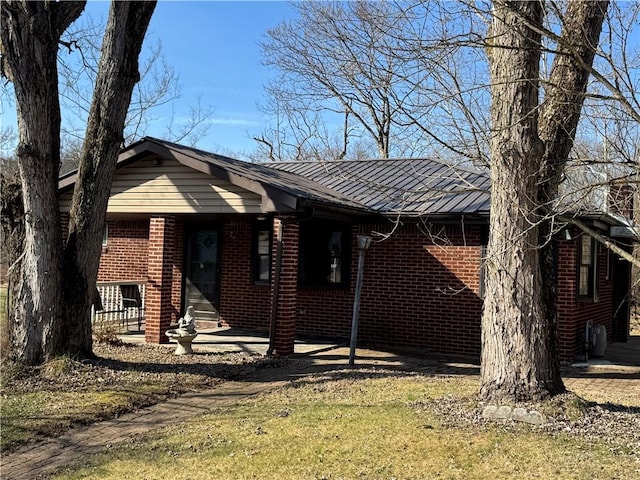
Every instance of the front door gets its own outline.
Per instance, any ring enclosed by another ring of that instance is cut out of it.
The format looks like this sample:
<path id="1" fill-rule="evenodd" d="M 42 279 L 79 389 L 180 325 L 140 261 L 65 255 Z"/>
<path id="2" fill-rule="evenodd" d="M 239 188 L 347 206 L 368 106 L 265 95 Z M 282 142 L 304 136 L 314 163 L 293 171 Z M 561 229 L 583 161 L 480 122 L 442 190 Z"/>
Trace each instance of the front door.
<path id="1" fill-rule="evenodd" d="M 196 320 L 205 321 L 218 321 L 218 312 L 220 291 L 219 278 L 219 241 L 220 237 L 218 229 L 195 229 L 190 231 L 187 238 L 185 291 L 184 310 L 189 306 L 194 306 Z"/>

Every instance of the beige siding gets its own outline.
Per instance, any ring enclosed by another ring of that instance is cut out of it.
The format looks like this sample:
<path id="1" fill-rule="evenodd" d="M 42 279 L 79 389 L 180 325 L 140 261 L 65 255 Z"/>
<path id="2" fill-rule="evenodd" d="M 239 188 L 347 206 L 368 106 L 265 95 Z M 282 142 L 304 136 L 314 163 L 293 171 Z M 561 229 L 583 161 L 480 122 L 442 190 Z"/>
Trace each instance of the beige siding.
<path id="1" fill-rule="evenodd" d="M 108 205 L 108 213 L 261 213 L 261 196 L 240 188 L 230 183 L 210 176 L 184 166 L 174 160 L 163 159 L 160 165 L 153 165 L 150 159 L 139 161 L 116 172 Z M 68 211 L 70 207 L 71 193 L 66 193 L 61 198 L 61 211 Z"/>

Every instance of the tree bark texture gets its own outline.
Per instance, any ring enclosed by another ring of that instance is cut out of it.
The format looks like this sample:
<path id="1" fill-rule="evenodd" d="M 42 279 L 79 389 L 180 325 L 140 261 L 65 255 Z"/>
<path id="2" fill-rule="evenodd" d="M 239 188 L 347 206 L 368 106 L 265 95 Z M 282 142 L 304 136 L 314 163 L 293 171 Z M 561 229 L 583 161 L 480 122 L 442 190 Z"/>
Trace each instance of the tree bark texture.
<path id="1" fill-rule="evenodd" d="M 2 73 L 13 83 L 16 99 L 19 136 L 17 154 L 25 215 L 24 244 L 19 270 L 19 278 L 10 319 L 11 344 L 13 357 L 25 363 L 32 364 L 45 360 L 51 353 L 51 347 L 57 343 L 55 325 L 61 313 L 60 297 L 62 257 L 60 219 L 57 197 L 58 174 L 60 154 L 60 112 L 58 96 L 57 53 L 60 35 L 82 12 L 85 2 L 47 2 L 3 1 L 1 5 L 1 27 Z"/>
<path id="2" fill-rule="evenodd" d="M 492 184 L 490 230 L 487 259 L 487 282 L 482 321 L 482 352 L 480 397 L 486 400 L 506 400 L 519 401 L 541 398 L 564 390 L 559 373 L 552 367 L 556 354 L 549 346 L 549 326 L 545 320 L 538 250 L 537 202 L 536 196 L 544 145 L 538 135 L 539 66 L 541 51 L 541 37 L 537 26 L 541 26 L 543 11 L 540 1 L 521 2 L 495 2 L 489 52 L 492 92 L 491 116 L 492 120 L 491 165 Z"/>
<path id="3" fill-rule="evenodd" d="M 556 360 L 550 366 L 559 378 L 560 370 L 558 353 L 557 316 L 557 245 L 553 238 L 555 233 L 554 226 L 562 222 L 555 222 L 552 213 L 557 213 L 557 205 L 559 186 L 574 142 L 589 77 L 609 1 L 569 2 L 564 17 L 563 28 L 549 78 L 546 87 L 539 120 L 539 135 L 545 146 L 545 150 L 542 160 L 542 173 L 538 189 L 539 215 L 541 219 L 539 229 L 540 261 L 543 291 L 543 303 L 545 322 L 549 327 L 548 349 Z"/>
<path id="4" fill-rule="evenodd" d="M 539 2 L 496 2 L 491 37 L 490 63 L 492 79 L 492 181 L 491 231 L 488 255 L 488 284 L 483 315 L 483 345 L 480 396 L 485 399 L 532 400 L 564 392 L 558 356 L 556 290 L 556 261 L 552 219 L 558 195 L 558 187 L 572 148 L 589 77 L 609 1 L 568 2 L 544 101 L 538 110 L 538 66 L 540 59 L 541 6 Z"/>
<path id="5" fill-rule="evenodd" d="M 97 78 L 85 136 L 84 146 L 71 206 L 67 243 L 64 253 L 64 296 L 66 306 L 64 320 L 59 327 L 67 333 L 58 337 L 60 341 L 56 348 L 58 352 L 84 357 L 92 355 L 92 343 L 90 311 L 95 289 L 108 201 L 118 153 L 122 146 L 124 125 L 133 89 L 139 78 L 138 59 L 147 28 L 156 5 L 155 1 L 139 2 L 112 2 L 103 43 Z"/>

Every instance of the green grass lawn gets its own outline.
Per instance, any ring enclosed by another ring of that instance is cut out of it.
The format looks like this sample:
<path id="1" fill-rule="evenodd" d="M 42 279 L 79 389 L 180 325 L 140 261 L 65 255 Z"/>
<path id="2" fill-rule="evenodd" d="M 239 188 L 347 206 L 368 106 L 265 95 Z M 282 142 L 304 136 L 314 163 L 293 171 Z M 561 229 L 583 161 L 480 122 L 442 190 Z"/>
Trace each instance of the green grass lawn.
<path id="1" fill-rule="evenodd" d="M 585 435 L 559 428 L 544 429 L 523 424 L 492 423 L 478 419 L 479 406 L 475 398 L 477 376 L 442 377 L 381 369 L 345 370 L 303 377 L 284 388 L 225 407 L 186 423 L 180 423 L 107 449 L 57 473 L 57 479 L 286 479 L 603 479 L 640 479 L 640 449 L 617 444 L 616 437 L 624 436 L 616 426 L 600 420 L 611 434 L 606 440 L 584 428 Z M 211 387 L 226 379 L 240 377 L 275 360 L 248 358 L 238 354 L 210 354 L 176 358 L 170 349 L 150 346 L 96 345 L 97 360 L 79 363 L 63 356 L 37 368 L 23 369 L 7 362 L 3 364 L 0 386 L 3 450 L 64 431 L 69 426 L 96 421 L 155 402 L 181 392 Z M 573 378 L 572 391 L 601 407 L 640 412 L 640 399 L 635 385 L 618 379 L 614 389 L 611 382 L 586 381 Z M 575 397 L 557 399 L 541 407 L 544 413 L 563 412 L 578 425 L 587 403 Z"/>
<path id="2" fill-rule="evenodd" d="M 104 345 L 98 344 L 93 347 L 98 357 L 92 361 L 79 362 L 65 357 L 59 357 L 41 366 L 33 367 L 22 367 L 7 360 L 3 361 L 0 378 L 0 408 L 1 428 L 0 445 L 3 451 L 17 447 L 24 443 L 63 433 L 72 426 L 95 422 L 113 417 L 124 412 L 135 410 L 187 391 L 208 388 L 226 379 L 239 377 L 270 362 L 264 359 L 237 354 L 202 354 L 194 358 L 175 357 L 170 348 L 147 346 Z"/>
<path id="3" fill-rule="evenodd" d="M 450 394 L 466 398 L 470 409 L 476 407 L 472 398 L 477 383 L 471 378 L 440 378 L 416 376 L 379 376 L 372 378 L 357 375 L 336 380 L 320 377 L 298 383 L 272 393 L 243 401 L 187 423 L 173 426 L 83 460 L 81 464 L 58 475 L 56 479 L 254 479 L 581 479 L 640 479 L 639 457 L 598 441 L 593 442 L 561 432 L 547 433 L 525 425 L 507 428 L 495 423 L 455 424 L 431 407 L 437 399 Z"/>

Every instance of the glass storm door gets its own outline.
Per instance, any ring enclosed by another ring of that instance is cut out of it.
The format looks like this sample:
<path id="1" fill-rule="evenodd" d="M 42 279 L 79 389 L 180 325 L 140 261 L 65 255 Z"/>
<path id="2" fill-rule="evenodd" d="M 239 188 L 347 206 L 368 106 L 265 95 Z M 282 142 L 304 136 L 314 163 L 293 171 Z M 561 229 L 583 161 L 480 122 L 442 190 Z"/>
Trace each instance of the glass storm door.
<path id="1" fill-rule="evenodd" d="M 197 320 L 218 321 L 219 289 L 219 231 L 215 229 L 199 230 L 191 230 L 187 241 L 186 264 L 185 299 L 184 311 L 189 306 L 193 306 Z"/>

